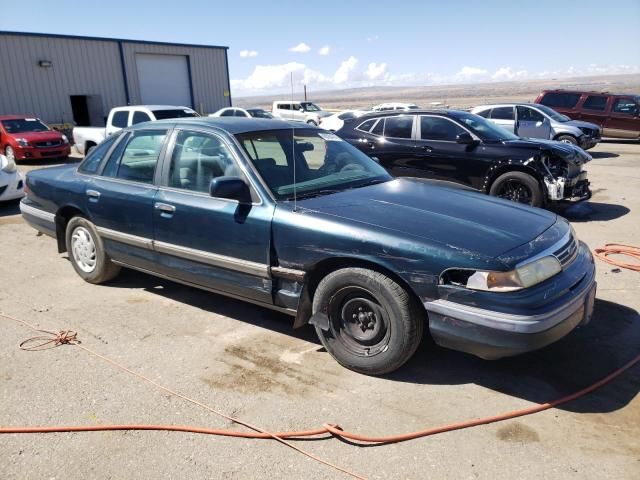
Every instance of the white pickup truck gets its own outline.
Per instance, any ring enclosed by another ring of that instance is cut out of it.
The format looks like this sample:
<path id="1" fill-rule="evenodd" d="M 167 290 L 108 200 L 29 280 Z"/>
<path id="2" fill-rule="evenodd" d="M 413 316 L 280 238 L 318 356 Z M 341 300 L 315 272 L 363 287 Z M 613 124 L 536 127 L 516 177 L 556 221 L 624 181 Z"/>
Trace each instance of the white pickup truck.
<path id="1" fill-rule="evenodd" d="M 191 117 L 200 116 L 197 112 L 189 108 L 180 106 L 154 105 L 138 105 L 132 106 L 119 107 L 111 109 L 106 122 L 106 127 L 75 127 L 73 130 L 73 137 L 76 149 L 80 154 L 85 155 L 89 150 L 97 145 L 108 136 L 122 129 L 135 124 L 144 122 L 174 118 Z"/>

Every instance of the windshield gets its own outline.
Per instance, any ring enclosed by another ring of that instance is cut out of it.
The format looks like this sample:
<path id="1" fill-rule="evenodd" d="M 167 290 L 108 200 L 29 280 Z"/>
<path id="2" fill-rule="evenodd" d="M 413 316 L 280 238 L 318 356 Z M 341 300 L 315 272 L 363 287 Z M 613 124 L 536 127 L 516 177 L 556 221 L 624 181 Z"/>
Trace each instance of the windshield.
<path id="1" fill-rule="evenodd" d="M 510 132 L 478 115 L 459 111 L 452 111 L 450 113 L 453 118 L 461 122 L 470 129 L 484 141 L 490 142 L 494 141 L 517 140 L 519 137 Z"/>
<path id="2" fill-rule="evenodd" d="M 312 111 L 321 111 L 320 107 L 311 102 L 301 102 L 301 106 L 304 110 L 305 111 L 311 112 Z"/>
<path id="3" fill-rule="evenodd" d="M 38 119 L 32 118 L 27 118 L 25 119 L 19 119 L 3 120 L 2 123 L 6 131 L 11 134 L 15 133 L 32 132 L 41 132 L 51 130 Z"/>
<path id="4" fill-rule="evenodd" d="M 536 104 L 534 107 L 544 113 L 552 119 L 559 122 L 567 122 L 571 120 L 570 118 L 557 112 L 551 108 L 544 105 Z"/>
<path id="5" fill-rule="evenodd" d="M 386 182 L 392 178 L 384 169 L 369 157 L 334 134 L 310 129 L 286 129 L 246 133 L 235 135 L 254 165 L 277 200 L 293 200 L 294 188 L 298 199 L 328 194 L 372 184 Z M 294 177 L 294 150 L 295 152 L 295 182 Z"/>
<path id="6" fill-rule="evenodd" d="M 252 117 L 257 118 L 270 118 L 268 119 L 274 118 L 272 114 L 264 110 L 260 109 L 251 109 L 247 110 Z"/>
<path id="7" fill-rule="evenodd" d="M 201 116 L 193 110 L 189 109 L 174 109 L 168 110 L 154 110 L 153 113 L 156 119 L 159 120 L 178 118 L 192 117 L 196 117 Z"/>

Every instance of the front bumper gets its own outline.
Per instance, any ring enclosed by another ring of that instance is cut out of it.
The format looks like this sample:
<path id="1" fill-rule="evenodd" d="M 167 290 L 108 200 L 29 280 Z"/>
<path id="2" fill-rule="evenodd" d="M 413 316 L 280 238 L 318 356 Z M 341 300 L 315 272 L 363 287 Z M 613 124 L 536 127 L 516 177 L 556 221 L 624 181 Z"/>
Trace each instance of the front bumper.
<path id="1" fill-rule="evenodd" d="M 25 147 L 18 146 L 14 147 L 14 151 L 16 160 L 39 160 L 53 158 L 59 158 L 68 157 L 71 152 L 69 144 L 63 144 L 58 146 L 40 148 L 31 146 Z"/>
<path id="2" fill-rule="evenodd" d="M 523 353 L 544 347 L 562 338 L 578 326 L 589 322 L 593 313 L 596 289 L 595 270 L 592 257 L 586 246 L 581 244 L 581 255 L 588 255 L 591 261 L 583 264 L 590 265 L 578 283 L 567 289 L 566 293 L 545 307 L 534 312 L 510 313 L 491 310 L 440 299 L 423 303 L 428 313 L 430 330 L 433 338 L 441 346 L 473 354 L 481 358 L 491 360 Z"/>
<path id="3" fill-rule="evenodd" d="M 0 179 L 0 201 L 6 201 L 18 199 L 24 197 L 24 181 L 21 175 L 17 173 L 8 176 L 8 180 L 4 178 Z"/>
<path id="4" fill-rule="evenodd" d="M 591 137 L 584 135 L 579 139 L 579 146 L 585 150 L 590 149 L 594 147 L 601 141 L 601 137 Z"/>

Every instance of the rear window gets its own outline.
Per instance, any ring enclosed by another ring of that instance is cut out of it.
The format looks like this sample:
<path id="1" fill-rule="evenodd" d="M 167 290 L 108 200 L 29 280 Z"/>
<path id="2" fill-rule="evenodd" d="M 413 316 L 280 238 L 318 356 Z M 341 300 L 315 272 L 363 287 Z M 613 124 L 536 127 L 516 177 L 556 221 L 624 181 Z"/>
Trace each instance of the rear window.
<path id="1" fill-rule="evenodd" d="M 164 110 L 156 110 L 152 111 L 156 119 L 159 120 L 177 118 L 196 117 L 200 115 L 196 112 L 189 109 L 170 109 Z"/>
<path id="2" fill-rule="evenodd" d="M 544 95 L 540 102 L 542 104 L 551 107 L 569 108 L 573 108 L 578 102 L 582 94 L 576 93 L 572 93 L 564 92 L 560 93 L 556 92 L 549 92 Z"/>
<path id="3" fill-rule="evenodd" d="M 370 119 L 365 121 L 356 127 L 357 130 L 360 130 L 365 132 L 369 132 L 374 123 L 378 119 Z"/>
<path id="4" fill-rule="evenodd" d="M 607 96 L 596 96 L 592 95 L 587 97 L 582 105 L 583 109 L 600 111 L 604 111 L 606 106 L 607 100 Z"/>
<path id="5" fill-rule="evenodd" d="M 119 136 L 119 134 L 115 134 L 108 137 L 91 151 L 80 165 L 78 169 L 81 172 L 90 174 L 97 172 L 99 166 L 113 144 Z"/>
<path id="6" fill-rule="evenodd" d="M 487 109 L 479 112 L 475 112 L 477 113 L 475 114 L 485 118 L 489 118 L 490 112 L 491 114 L 491 109 Z"/>
<path id="7" fill-rule="evenodd" d="M 126 128 L 128 119 L 129 113 L 128 111 L 119 111 L 115 112 L 112 118 L 112 124 L 114 127 L 121 128 Z"/>

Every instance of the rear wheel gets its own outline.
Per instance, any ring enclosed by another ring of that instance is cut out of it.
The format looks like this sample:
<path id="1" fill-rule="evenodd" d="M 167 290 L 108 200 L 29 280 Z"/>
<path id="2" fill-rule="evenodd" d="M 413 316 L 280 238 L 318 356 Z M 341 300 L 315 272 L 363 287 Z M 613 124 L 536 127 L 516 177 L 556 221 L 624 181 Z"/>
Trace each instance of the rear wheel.
<path id="1" fill-rule="evenodd" d="M 527 173 L 516 171 L 512 171 L 501 175 L 495 180 L 491 186 L 489 193 L 490 195 L 533 206 L 538 207 L 542 205 L 543 199 L 542 191 L 540 186 L 536 179 Z"/>
<path id="2" fill-rule="evenodd" d="M 313 126 L 317 126 L 317 123 L 316 122 L 312 120 L 308 120 L 306 123 L 309 125 Z"/>
<path id="3" fill-rule="evenodd" d="M 421 341 L 424 325 L 424 312 L 416 300 L 403 288 L 390 278 L 378 272 L 361 268 L 344 268 L 331 273 L 324 278 L 317 287 L 313 301 L 313 312 L 327 315 L 330 327 L 326 331 L 317 325 L 316 331 L 323 345 L 338 363 L 351 370 L 370 375 L 380 375 L 394 371 L 406 362 L 415 352 Z"/>
<path id="4" fill-rule="evenodd" d="M 114 278 L 120 271 L 120 266 L 113 263 L 105 251 L 102 241 L 97 232 L 94 225 L 88 220 L 82 217 L 77 216 L 72 218 L 68 223 L 66 229 L 66 245 L 70 260 L 76 272 L 87 282 L 97 284 L 105 282 Z"/>
<path id="5" fill-rule="evenodd" d="M 558 141 L 562 141 L 560 142 L 576 145 L 578 145 L 578 140 L 574 137 L 570 135 L 559 135 L 556 139 Z"/>

